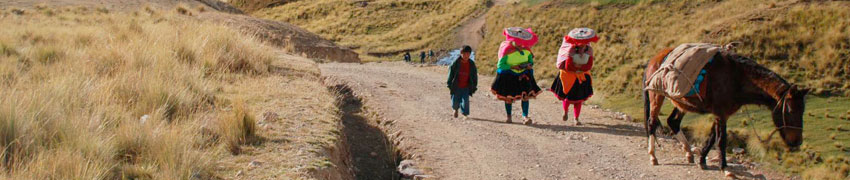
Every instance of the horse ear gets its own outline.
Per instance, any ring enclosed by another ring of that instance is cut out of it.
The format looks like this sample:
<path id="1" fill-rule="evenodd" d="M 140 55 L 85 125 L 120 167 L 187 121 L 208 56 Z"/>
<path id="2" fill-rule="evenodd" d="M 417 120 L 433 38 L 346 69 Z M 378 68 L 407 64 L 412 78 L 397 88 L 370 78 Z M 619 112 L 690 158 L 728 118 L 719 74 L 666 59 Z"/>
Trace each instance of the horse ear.
<path id="1" fill-rule="evenodd" d="M 793 93 L 801 95 L 807 95 L 810 91 L 810 89 L 808 88 L 800 88 L 800 87 L 796 85 L 792 85 L 791 89 Z"/>
<path id="2" fill-rule="evenodd" d="M 808 94 L 811 90 L 810 88 L 804 88 L 800 90 L 800 93 L 804 95 Z"/>

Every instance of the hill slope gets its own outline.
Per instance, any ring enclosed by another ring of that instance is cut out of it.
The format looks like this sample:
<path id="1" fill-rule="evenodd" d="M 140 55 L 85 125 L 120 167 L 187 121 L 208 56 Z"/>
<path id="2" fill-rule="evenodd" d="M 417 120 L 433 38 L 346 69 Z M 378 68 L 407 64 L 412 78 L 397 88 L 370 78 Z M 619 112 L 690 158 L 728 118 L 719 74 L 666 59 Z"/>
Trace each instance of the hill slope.
<path id="1" fill-rule="evenodd" d="M 561 39 L 571 28 L 588 27 L 598 30 L 601 39 L 596 48 L 598 61 L 593 70 L 599 81 L 607 85 L 600 87 L 611 93 L 638 91 L 643 64 L 661 49 L 688 42 L 705 42 L 723 44 L 735 41 L 744 43 L 737 52 L 748 55 L 795 83 L 816 89 L 818 94 L 849 95 L 850 81 L 850 15 L 846 10 L 850 5 L 846 2 L 814 2 L 806 3 L 794 1 L 779 2 L 767 1 L 726 1 L 720 2 L 695 0 L 686 1 L 626 4 L 573 3 L 569 1 L 552 1 L 525 8 L 519 8 L 507 6 L 497 7 L 488 16 L 486 36 L 479 59 L 488 62 L 493 62 L 499 42 L 503 40 L 501 28 L 512 26 L 532 27 L 542 38 L 535 50 L 536 59 L 547 67 L 553 64 Z M 554 68 L 540 68 L 543 77 L 552 78 L 556 72 Z"/>
<path id="2" fill-rule="evenodd" d="M 252 13 L 254 16 L 291 23 L 345 46 L 354 49 L 366 60 L 386 60 L 399 57 L 406 51 L 412 51 L 445 48 L 452 46 L 453 31 L 465 17 L 485 6 L 485 1 L 479 0 L 450 1 L 434 0 L 406 0 L 402 1 L 392 0 L 358 1 L 328 0 L 319 0 L 315 1 L 296 1 L 273 7 L 258 10 Z"/>

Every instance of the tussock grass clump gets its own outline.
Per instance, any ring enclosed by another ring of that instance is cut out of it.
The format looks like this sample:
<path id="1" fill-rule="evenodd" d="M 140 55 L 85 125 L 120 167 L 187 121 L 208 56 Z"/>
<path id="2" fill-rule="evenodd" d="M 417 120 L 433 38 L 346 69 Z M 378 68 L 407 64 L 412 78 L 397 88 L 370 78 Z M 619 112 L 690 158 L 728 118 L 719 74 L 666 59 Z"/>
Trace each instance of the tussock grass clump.
<path id="1" fill-rule="evenodd" d="M 247 108 L 242 101 L 236 101 L 233 106 L 233 108 L 228 115 L 219 116 L 218 122 L 216 124 L 217 133 L 223 137 L 220 137 L 227 147 L 227 148 L 231 153 L 236 154 L 241 153 L 240 145 L 247 144 L 256 143 L 260 140 L 257 134 L 258 129 L 257 124 L 257 120 Z"/>
<path id="2" fill-rule="evenodd" d="M 194 178 L 209 179 L 215 177 L 215 157 L 225 153 L 199 145 L 203 138 L 200 132 L 209 117 L 219 114 L 220 109 L 230 108 L 220 97 L 218 88 L 227 81 L 268 74 L 271 61 L 276 57 L 272 50 L 255 40 L 227 27 L 149 8 L 146 13 L 110 13 L 106 10 L 79 8 L 54 9 L 49 6 L 26 12 L 50 11 L 54 13 L 25 13 L 0 18 L 0 56 L 0 154 L 0 177 L 15 179 L 185 179 Z M 235 119 L 241 119 L 240 123 L 218 122 L 220 128 L 232 128 L 241 131 L 238 136 L 221 133 L 223 137 L 235 137 L 241 143 L 255 132 L 253 117 L 246 108 L 237 106 Z"/>

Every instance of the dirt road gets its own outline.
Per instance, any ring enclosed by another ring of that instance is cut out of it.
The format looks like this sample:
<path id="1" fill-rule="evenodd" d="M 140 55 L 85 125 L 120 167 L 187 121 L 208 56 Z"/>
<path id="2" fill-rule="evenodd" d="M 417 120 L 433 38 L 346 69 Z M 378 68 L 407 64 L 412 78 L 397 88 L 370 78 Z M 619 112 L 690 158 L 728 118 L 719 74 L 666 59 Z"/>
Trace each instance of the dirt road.
<path id="1" fill-rule="evenodd" d="M 455 40 L 455 48 L 463 45 L 470 45 L 473 49 L 477 49 L 479 44 L 483 40 L 484 36 L 484 28 L 486 20 L 487 10 L 488 12 L 490 7 L 483 9 L 471 14 L 473 16 L 467 19 L 458 27 Z M 491 6 L 495 6 L 507 4 L 511 0 L 493 0 Z"/>
<path id="2" fill-rule="evenodd" d="M 348 82 L 357 95 L 365 99 L 365 105 L 395 123 L 405 136 L 405 143 L 413 143 L 417 162 L 433 175 L 441 179 L 685 179 L 722 179 L 723 175 L 717 168 L 717 163 L 708 163 L 714 170 L 701 170 L 693 164 L 688 164 L 676 141 L 666 138 L 660 138 L 661 148 L 656 152 L 661 165 L 651 166 L 645 145 L 646 141 L 641 124 L 612 119 L 613 113 L 588 107 L 582 112 L 582 126 L 576 127 L 570 122 L 561 121 L 562 110 L 559 103 L 551 93 L 545 93 L 531 102 L 531 116 L 536 122 L 532 125 L 521 125 L 519 104 L 514 106 L 514 124 L 504 123 L 505 117 L 503 102 L 496 101 L 488 91 L 493 77 L 482 76 L 479 85 L 480 91 L 471 98 L 471 119 L 466 120 L 451 118 L 450 99 L 445 83 L 445 67 L 418 67 L 398 62 L 388 63 L 348 64 L 333 63 L 320 65 L 323 75 L 338 78 Z M 729 163 L 733 169 L 740 172 L 739 178 L 766 178 L 757 171 L 735 163 Z M 768 179 L 780 179 L 785 177 L 768 177 Z"/>

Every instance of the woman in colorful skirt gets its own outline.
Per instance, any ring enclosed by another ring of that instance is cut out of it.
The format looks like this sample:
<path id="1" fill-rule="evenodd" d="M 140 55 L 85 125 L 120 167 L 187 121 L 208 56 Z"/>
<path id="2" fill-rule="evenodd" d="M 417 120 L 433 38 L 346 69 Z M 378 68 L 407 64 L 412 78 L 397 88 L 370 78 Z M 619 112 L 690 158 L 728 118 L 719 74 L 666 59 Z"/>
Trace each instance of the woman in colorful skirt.
<path id="1" fill-rule="evenodd" d="M 557 58 L 556 66 L 559 70 L 559 74 L 554 81 L 551 87 L 551 90 L 559 100 L 563 101 L 563 106 L 564 112 L 563 117 L 563 121 L 568 121 L 568 109 L 569 105 L 573 105 L 575 121 L 575 125 L 581 125 L 579 119 L 582 103 L 593 95 L 592 81 L 590 71 L 592 67 L 594 58 L 592 49 L 589 43 L 598 41 L 598 38 L 593 30 L 588 28 L 579 28 L 571 30 L 564 39 L 559 51 Z"/>
<path id="2" fill-rule="evenodd" d="M 537 43 L 538 37 L 531 30 L 517 27 L 505 28 L 503 33 L 506 37 L 506 40 L 502 42 L 498 54 L 497 75 L 491 87 L 492 93 L 500 100 L 504 101 L 507 115 L 506 122 L 511 123 L 511 119 L 512 103 L 517 100 L 521 100 L 523 114 L 524 124 L 529 125 L 533 121 L 528 117 L 529 105 L 528 100 L 535 97 L 541 92 L 541 88 L 537 84 L 533 74 L 533 54 L 530 48 Z"/>

